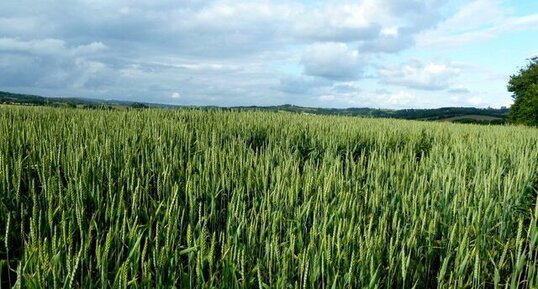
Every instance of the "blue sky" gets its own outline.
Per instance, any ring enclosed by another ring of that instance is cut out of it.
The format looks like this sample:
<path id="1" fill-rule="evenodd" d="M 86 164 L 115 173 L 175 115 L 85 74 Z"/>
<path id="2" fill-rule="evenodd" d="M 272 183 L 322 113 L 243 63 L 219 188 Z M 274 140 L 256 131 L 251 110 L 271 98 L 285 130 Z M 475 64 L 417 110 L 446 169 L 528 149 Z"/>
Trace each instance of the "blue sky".
<path id="1" fill-rule="evenodd" d="M 447 0 L 357 0 L 353 1 L 217 0 L 213 1 L 191 0 L 41 0 L 1 0 L 0 5 L 0 90 L 49 96 L 82 97 L 139 101 L 186 105 L 266 105 L 293 104 L 307 106 L 335 107 L 424 108 L 451 106 L 497 107 L 510 105 L 511 98 L 505 87 L 510 75 L 526 64 L 526 59 L 538 54 L 538 3 L 534 0 Z"/>

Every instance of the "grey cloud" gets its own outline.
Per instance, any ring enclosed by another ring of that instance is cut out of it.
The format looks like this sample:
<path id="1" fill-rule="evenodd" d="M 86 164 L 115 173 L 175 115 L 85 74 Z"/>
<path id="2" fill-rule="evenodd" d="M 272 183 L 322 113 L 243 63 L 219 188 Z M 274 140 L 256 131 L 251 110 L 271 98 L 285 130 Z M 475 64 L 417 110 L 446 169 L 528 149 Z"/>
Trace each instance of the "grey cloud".
<path id="1" fill-rule="evenodd" d="M 0 85 L 4 87 L 26 87 L 34 85 L 40 77 L 40 73 L 35 70 L 40 70 L 39 63 L 35 59 L 20 55 L 10 55 L 3 53 L 0 56 Z"/>
<path id="2" fill-rule="evenodd" d="M 278 89 L 286 93 L 295 94 L 310 94 L 324 87 L 330 86 L 333 82 L 324 78 L 308 76 L 300 75 L 302 76 L 285 77 L 281 78 L 279 84 Z"/>
<path id="3" fill-rule="evenodd" d="M 330 43 L 317 43 L 307 48 L 303 53 L 301 61 L 304 67 L 304 72 L 306 75 L 323 77 L 328 79 L 339 80 L 355 79 L 361 74 L 362 70 L 358 51 L 349 48 L 346 44 L 329 42 Z"/>
<path id="4" fill-rule="evenodd" d="M 24 41 L 12 38 L 0 38 L 0 52 L 7 53 L 23 53 L 35 55 L 53 55 L 58 54 L 81 55 L 94 53 L 108 48 L 103 43 L 99 42 L 93 42 L 88 44 L 71 47 L 67 47 L 65 41 L 58 39 L 48 39 Z"/>
<path id="5" fill-rule="evenodd" d="M 65 49 L 65 42 L 61 40 L 55 39 L 34 40 L 28 41 L 20 41 L 16 39 L 10 38 L 0 38 L 0 52 L 7 53 L 21 53 L 36 54 L 40 55 L 62 53 Z"/>
<path id="6" fill-rule="evenodd" d="M 54 28 L 53 24 L 45 18 L 39 16 L 35 17 L 27 16 L 9 16 L 4 17 L 0 16 L 0 35 L 7 37 L 17 37 L 23 35 L 26 37 L 39 37 L 42 35 L 48 35 Z"/>
<path id="7" fill-rule="evenodd" d="M 339 94 L 346 93 L 356 93 L 361 91 L 360 87 L 359 86 L 356 82 L 345 82 L 343 83 L 335 83 L 331 88 L 331 92 Z"/>
<path id="8" fill-rule="evenodd" d="M 372 41 L 379 42 L 379 33 L 382 25 L 364 8 L 347 5 L 327 4 L 321 7 L 309 7 L 298 4 L 276 4 L 268 2 L 212 1 L 155 1 L 151 3 L 144 1 L 134 3 L 127 1 L 97 1 L 91 5 L 84 1 L 64 1 L 48 1 L 48 5 L 28 3 L 34 9 L 23 12 L 22 18 L 26 23 L 37 22 L 49 22 L 55 23 L 47 31 L 47 37 L 65 39 L 70 42 L 81 43 L 100 41 L 119 48 L 126 46 L 142 46 L 152 50 L 170 53 L 183 53 L 221 57 L 227 55 L 236 56 L 279 48 L 286 45 L 308 43 L 313 41 L 328 42 Z M 394 17 L 399 18 L 402 11 L 394 8 Z M 29 11 L 42 11 L 39 15 L 27 16 L 34 14 Z M 44 21 L 42 14 L 50 17 Z M 361 18 L 365 19 L 356 23 Z"/>
<path id="9" fill-rule="evenodd" d="M 411 3 L 420 13 L 404 7 L 401 0 L 386 0 L 382 3 L 375 2 L 376 13 L 371 12 L 364 2 L 330 1 L 314 5 L 290 1 L 211 1 L 193 0 L 127 1 L 50 0 L 36 1 L 24 0 L 16 1 L 0 1 L 0 88 L 58 95 L 128 99 L 173 103 L 234 105 L 241 104 L 277 104 L 281 102 L 300 103 L 332 89 L 337 90 L 355 89 L 339 83 L 360 79 L 367 62 L 357 51 L 373 54 L 398 52 L 411 46 L 410 37 L 427 22 L 421 14 L 432 14 L 425 10 L 437 11 L 437 7 L 417 1 Z M 290 78 L 275 65 L 287 64 L 302 65 L 305 74 Z M 401 33 L 393 38 L 382 36 L 382 28 L 395 23 L 403 23 Z M 182 98 L 170 99 L 173 92 L 180 92 Z"/>
<path id="10" fill-rule="evenodd" d="M 5 86 L 31 86 L 52 89 L 59 89 L 65 87 L 81 88 L 88 87 L 99 87 L 107 83 L 107 77 L 100 77 L 107 69 L 106 64 L 93 59 L 100 52 L 106 50 L 106 45 L 97 42 L 76 46 L 67 46 L 64 40 L 50 39 L 23 41 L 10 38 L 0 38 L 0 72 L 1 84 Z"/>
<path id="11" fill-rule="evenodd" d="M 432 27 L 437 23 L 442 20 L 442 16 L 440 14 L 440 9 L 449 1 L 441 0 L 381 0 L 384 5 L 395 15 L 399 15 L 408 22 L 406 26 L 416 32 Z"/>
<path id="12" fill-rule="evenodd" d="M 381 29 L 379 25 L 370 25 L 372 26 L 361 28 L 345 28 L 323 27 L 314 27 L 308 30 L 298 30 L 294 31 L 298 39 L 304 39 L 305 42 L 312 41 L 333 41 L 342 42 L 365 41 L 375 40 Z"/>
<path id="13" fill-rule="evenodd" d="M 363 52 L 376 53 L 395 53 L 406 49 L 414 45 L 413 32 L 406 28 L 402 28 L 397 30 L 397 35 L 384 35 L 382 34 L 377 38 L 371 41 L 364 42 L 359 46 L 359 50 Z"/>

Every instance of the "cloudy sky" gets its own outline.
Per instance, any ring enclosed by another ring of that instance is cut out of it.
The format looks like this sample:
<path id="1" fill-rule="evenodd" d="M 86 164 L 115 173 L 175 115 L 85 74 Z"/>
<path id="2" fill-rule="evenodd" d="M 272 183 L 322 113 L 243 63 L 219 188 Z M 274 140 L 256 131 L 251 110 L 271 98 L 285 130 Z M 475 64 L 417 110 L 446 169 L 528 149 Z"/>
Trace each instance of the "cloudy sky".
<path id="1" fill-rule="evenodd" d="M 538 2 L 534 0 L 297 0 L 114 0 L 0 0 L 0 90 L 43 95 L 128 100 L 187 105 L 264 105 L 293 104 L 306 106 L 341 107 L 421 108 L 425 107 L 462 106 L 498 107 L 510 104 L 511 98 L 505 87 L 509 76 L 526 64 L 526 59 L 538 54 Z"/>

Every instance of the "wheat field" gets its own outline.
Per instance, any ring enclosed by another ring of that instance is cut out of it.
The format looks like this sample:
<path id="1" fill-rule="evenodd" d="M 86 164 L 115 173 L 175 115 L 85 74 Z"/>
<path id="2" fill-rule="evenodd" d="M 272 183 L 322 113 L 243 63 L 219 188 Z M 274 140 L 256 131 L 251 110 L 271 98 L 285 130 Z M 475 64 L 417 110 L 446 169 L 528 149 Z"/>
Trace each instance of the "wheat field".
<path id="1" fill-rule="evenodd" d="M 538 129 L 506 126 L 484 126 L 264 112 L 181 109 L 118 110 L 114 111 L 5 106 L 0 109 L 0 288 L 399 288 L 538 288 Z"/>

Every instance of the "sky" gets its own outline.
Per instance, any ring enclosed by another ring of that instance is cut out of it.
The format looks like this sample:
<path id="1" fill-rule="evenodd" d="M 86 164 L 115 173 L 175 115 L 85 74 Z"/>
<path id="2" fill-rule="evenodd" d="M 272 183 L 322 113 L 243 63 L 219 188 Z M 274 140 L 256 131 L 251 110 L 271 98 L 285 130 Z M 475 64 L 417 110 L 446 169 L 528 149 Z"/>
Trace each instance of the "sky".
<path id="1" fill-rule="evenodd" d="M 528 57 L 538 56 L 538 1 L 534 0 L 324 0 L 130 0 L 0 0 L 0 90 L 59 97 L 77 97 L 124 100 L 182 105 L 216 105 L 221 106 L 290 104 L 317 107 L 428 108 L 453 106 L 498 107 L 511 105 L 512 98 L 506 87 L 509 77 L 526 65 Z"/>

